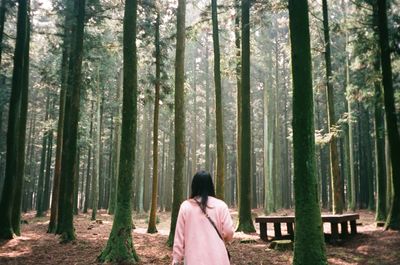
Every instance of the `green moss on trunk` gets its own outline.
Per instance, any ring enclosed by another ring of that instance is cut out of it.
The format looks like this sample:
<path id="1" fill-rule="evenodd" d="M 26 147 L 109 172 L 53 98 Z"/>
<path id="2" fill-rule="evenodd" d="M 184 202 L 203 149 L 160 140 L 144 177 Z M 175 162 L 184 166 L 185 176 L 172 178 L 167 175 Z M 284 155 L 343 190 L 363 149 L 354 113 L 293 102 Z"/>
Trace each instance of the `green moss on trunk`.
<path id="1" fill-rule="evenodd" d="M 243 0 L 242 3 L 242 70 L 241 75 L 242 79 L 241 88 L 242 101 L 241 108 L 242 113 L 241 147 L 241 157 L 240 161 L 241 165 L 240 186 L 240 195 L 239 199 L 240 203 L 239 212 L 239 222 L 236 230 L 246 232 L 255 232 L 255 230 L 251 215 L 251 188 L 250 184 L 251 176 L 251 152 L 250 145 L 251 147 L 250 103 L 250 39 L 249 18 L 250 0 Z"/>
<path id="2" fill-rule="evenodd" d="M 308 9 L 308 4 L 307 0 L 289 0 L 289 7 L 290 31 L 292 59 L 293 93 L 293 131 L 294 165 L 295 219 L 296 224 L 295 229 L 295 240 L 293 264 L 300 265 L 308 264 L 319 265 L 327 264 L 321 217 L 317 192 L 316 169 L 315 152 L 313 103 L 312 74 Z"/>

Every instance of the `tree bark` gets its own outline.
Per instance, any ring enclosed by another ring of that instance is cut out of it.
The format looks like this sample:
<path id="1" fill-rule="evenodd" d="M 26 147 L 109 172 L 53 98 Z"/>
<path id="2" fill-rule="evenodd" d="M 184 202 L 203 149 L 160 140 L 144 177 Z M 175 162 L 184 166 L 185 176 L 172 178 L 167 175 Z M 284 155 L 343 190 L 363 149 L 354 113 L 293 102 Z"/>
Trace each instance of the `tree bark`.
<path id="1" fill-rule="evenodd" d="M 123 24 L 123 95 L 122 118 L 121 152 L 120 157 L 120 166 L 119 170 L 117 200 L 115 216 L 112 228 L 107 245 L 100 255 L 98 260 L 102 262 L 119 263 L 135 263 L 139 261 L 133 245 L 132 234 L 132 215 L 131 204 L 132 188 L 134 169 L 136 140 L 137 122 L 137 90 L 138 86 L 137 79 L 137 64 L 136 45 L 135 40 L 136 38 L 137 0 L 126 0 Z"/>
<path id="2" fill-rule="evenodd" d="M 241 78 L 241 90 L 242 102 L 241 106 L 242 116 L 241 126 L 242 124 L 241 139 L 241 158 L 240 195 L 239 223 L 236 231 L 251 232 L 255 232 L 255 230 L 251 215 L 251 140 L 250 93 L 250 16 L 250 0 L 242 0 L 242 26 L 241 28 L 242 44 L 241 63 L 242 61 Z"/>
<path id="3" fill-rule="evenodd" d="M 117 86 L 116 100 L 117 104 L 117 116 L 115 119 L 114 141 L 113 146 L 113 159 L 112 163 L 113 171 L 113 177 L 111 180 L 110 198 L 109 205 L 109 214 L 114 214 L 116 205 L 117 191 L 118 177 L 120 157 L 121 141 L 121 100 L 122 80 L 123 76 L 121 70 L 118 75 Z"/>
<path id="4" fill-rule="evenodd" d="M 332 79 L 331 52 L 329 22 L 327 0 L 323 0 L 323 21 L 324 29 L 325 51 L 326 75 L 326 93 L 327 97 L 328 125 L 329 133 L 331 134 L 331 138 L 329 143 L 330 151 L 331 176 L 332 188 L 332 202 L 333 214 L 341 214 L 343 211 L 342 183 L 339 166 L 339 161 L 338 154 L 336 137 L 334 129 L 336 123 L 335 119 L 334 98 Z"/>
<path id="5" fill-rule="evenodd" d="M 57 132 L 55 167 L 54 168 L 53 189 L 52 193 L 50 221 L 48 229 L 48 233 L 55 233 L 57 228 L 58 211 L 59 193 L 60 187 L 61 165 L 62 147 L 63 139 L 64 121 L 66 98 L 68 67 L 69 63 L 70 45 L 70 40 L 71 34 L 69 30 L 69 25 L 71 18 L 69 10 L 66 10 L 65 21 L 65 26 L 63 40 L 63 46 L 61 66 L 61 88 L 60 93 L 59 112 Z"/>
<path id="6" fill-rule="evenodd" d="M 217 152 L 217 162 L 216 185 L 216 196 L 220 199 L 224 200 L 224 165 L 225 167 L 224 158 L 224 145 L 223 128 L 222 93 L 221 75 L 220 68 L 220 53 L 219 36 L 217 8 L 217 0 L 211 0 L 212 10 L 212 20 L 213 36 L 214 58 L 214 72 L 215 94 L 216 118 L 216 130 Z"/>
<path id="7" fill-rule="evenodd" d="M 159 118 L 159 107 L 160 93 L 161 63 L 160 40 L 160 14 L 157 10 L 156 27 L 155 40 L 156 54 L 155 52 L 156 60 L 156 79 L 155 90 L 154 107 L 153 130 L 153 160 L 152 193 L 151 208 L 148 228 L 147 233 L 157 233 L 156 222 L 157 201 L 158 189 L 158 140 Z"/>
<path id="8" fill-rule="evenodd" d="M 327 264 L 321 217 L 317 192 L 315 157 L 314 126 L 313 112 L 312 67 L 311 63 L 310 40 L 308 10 L 308 4 L 306 0 L 289 0 L 289 13 L 290 33 L 292 60 L 293 94 L 293 131 L 294 165 L 295 219 L 296 224 L 295 229 L 295 242 L 293 264 Z"/>
<path id="9" fill-rule="evenodd" d="M 185 137 L 185 102 L 184 87 L 185 79 L 184 74 L 185 64 L 184 66 L 185 58 L 185 34 L 186 0 L 178 0 L 177 17 L 177 28 L 175 74 L 175 122 L 174 120 L 175 128 L 175 158 L 174 165 L 173 198 L 171 218 L 171 223 L 169 236 L 167 244 L 172 247 L 174 240 L 175 228 L 180 206 L 184 198 L 184 166 L 186 154 Z"/>
<path id="10" fill-rule="evenodd" d="M 69 69 L 67 85 L 65 115 L 63 135 L 63 145 L 61 161 L 60 192 L 60 196 L 63 196 L 63 200 L 59 200 L 58 220 L 57 233 L 61 234 L 63 242 L 67 242 L 75 239 L 75 234 L 73 224 L 73 210 L 74 172 L 76 160 L 78 133 L 78 125 L 80 106 L 80 95 L 82 83 L 81 72 L 82 64 L 83 44 L 85 9 L 85 0 L 74 0 L 74 12 L 75 16 L 73 20 L 72 29 L 72 34 L 71 51 L 69 62 Z"/>
<path id="11" fill-rule="evenodd" d="M 11 239 L 15 231 L 15 228 L 19 229 L 19 223 L 15 225 L 15 220 L 13 212 L 16 204 L 20 203 L 20 198 L 17 198 L 19 191 L 22 187 L 22 183 L 24 160 L 24 153 L 26 118 L 26 108 L 28 92 L 27 94 L 28 84 L 27 84 L 29 61 L 29 57 L 27 57 L 27 52 L 29 55 L 29 5 L 28 1 L 18 0 L 17 30 L 17 37 L 15 46 L 13 75 L 11 95 L 9 109 L 9 115 L 7 135 L 7 143 L 6 164 L 4 186 L 8 188 L 3 190 L 0 205 L 0 239 Z"/>
<path id="12" fill-rule="evenodd" d="M 379 25 L 379 41 L 381 52 L 382 81 L 384 89 L 384 100 L 386 116 L 387 129 L 390 147 L 390 154 L 392 169 L 392 180 L 393 186 L 392 203 L 385 226 L 385 229 L 389 229 L 400 230 L 400 139 L 397 121 L 396 111 L 394 101 L 394 96 L 392 72 L 388 31 L 387 6 L 387 0 L 380 0 L 378 3 Z"/>

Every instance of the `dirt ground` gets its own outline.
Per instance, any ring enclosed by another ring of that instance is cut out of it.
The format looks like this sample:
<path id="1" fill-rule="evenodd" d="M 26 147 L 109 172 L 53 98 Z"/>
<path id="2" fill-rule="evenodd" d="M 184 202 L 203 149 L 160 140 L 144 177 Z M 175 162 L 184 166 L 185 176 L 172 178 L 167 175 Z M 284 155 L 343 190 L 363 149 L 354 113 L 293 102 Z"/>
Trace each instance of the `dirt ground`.
<path id="1" fill-rule="evenodd" d="M 60 244 L 57 236 L 45 233 L 49 222 L 49 217 L 39 218 L 34 218 L 34 212 L 25 214 L 22 218 L 29 223 L 22 225 L 22 236 L 6 241 L 0 242 L 0 264 L 21 264 L 25 265 L 52 264 L 60 265 L 97 264 L 96 259 L 105 245 L 112 225 L 112 217 L 104 211 L 100 211 L 97 222 L 90 221 L 90 215 L 81 214 L 75 218 L 75 226 L 77 237 L 75 242 L 67 244 Z M 359 234 L 340 244 L 335 246 L 327 244 L 327 251 L 329 264 L 342 265 L 362 265 L 366 264 L 389 265 L 400 265 L 400 233 L 393 231 L 385 231 L 381 228 L 377 228 L 374 222 L 374 213 L 360 210 L 360 218 L 358 228 Z M 147 225 L 147 214 L 135 215 L 133 220 L 137 228 L 133 232 L 135 248 L 141 260 L 139 264 L 171 264 L 171 249 L 166 246 L 169 229 L 170 213 L 159 213 L 160 222 L 157 226 L 159 233 L 150 235 L 146 233 Z M 259 239 L 258 228 L 257 224 L 257 233 L 249 235 L 241 233 L 236 233 L 233 242 L 228 246 L 232 257 L 232 264 L 269 264 L 276 265 L 291 264 L 293 252 L 272 250 L 268 248 L 269 243 L 264 242 Z M 235 221 L 237 220 L 237 212 L 233 209 L 231 213 Z M 268 226 L 268 234 L 273 235 L 272 227 Z M 291 213 L 282 211 L 277 214 L 289 214 Z M 329 227 L 325 226 L 325 231 L 329 233 Z M 246 243 L 240 242 L 247 238 Z M 254 211 L 257 213 L 261 215 L 261 211 Z"/>

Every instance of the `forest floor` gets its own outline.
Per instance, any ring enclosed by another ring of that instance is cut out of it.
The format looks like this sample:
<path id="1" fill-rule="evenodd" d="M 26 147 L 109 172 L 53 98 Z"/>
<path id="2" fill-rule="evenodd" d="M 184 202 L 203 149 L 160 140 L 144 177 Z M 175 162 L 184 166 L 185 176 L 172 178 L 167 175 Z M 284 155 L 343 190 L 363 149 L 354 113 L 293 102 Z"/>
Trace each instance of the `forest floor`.
<path id="1" fill-rule="evenodd" d="M 23 219 L 28 223 L 22 225 L 22 236 L 6 241 L 0 242 L 0 264 L 19 264 L 24 265 L 55 264 L 59 265 L 80 264 L 97 264 L 96 259 L 105 245 L 112 226 L 112 216 L 100 210 L 97 221 L 90 221 L 90 215 L 79 214 L 75 219 L 75 226 L 77 237 L 75 242 L 67 244 L 60 244 L 57 236 L 46 233 L 49 221 L 49 217 L 36 218 L 33 212 L 24 214 Z M 377 228 L 374 219 L 374 213 L 366 211 L 359 211 L 360 215 L 358 230 L 359 234 L 338 245 L 327 244 L 327 252 L 329 264 L 340 265 L 362 265 L 366 264 L 389 265 L 400 265 L 400 233 L 393 231 L 385 231 L 381 228 Z M 159 213 L 159 223 L 157 227 L 160 233 L 154 234 L 147 234 L 147 214 L 135 215 L 133 219 L 136 227 L 133 233 L 134 237 L 134 246 L 141 260 L 139 264 L 171 264 L 171 249 L 166 246 L 169 229 L 170 213 Z M 228 246 L 232 257 L 232 264 L 268 264 L 277 265 L 290 264 L 293 256 L 293 251 L 276 251 L 268 248 L 269 243 L 259 240 L 258 225 L 256 225 L 257 233 L 251 234 L 235 233 L 233 242 Z M 231 210 L 234 221 L 237 222 L 237 211 Z M 289 211 L 281 211 L 276 214 L 293 214 Z M 268 226 L 268 234 L 273 235 L 272 227 Z M 255 214 L 262 214 L 262 211 L 255 211 Z M 325 231 L 329 232 L 329 227 L 325 226 Z"/>

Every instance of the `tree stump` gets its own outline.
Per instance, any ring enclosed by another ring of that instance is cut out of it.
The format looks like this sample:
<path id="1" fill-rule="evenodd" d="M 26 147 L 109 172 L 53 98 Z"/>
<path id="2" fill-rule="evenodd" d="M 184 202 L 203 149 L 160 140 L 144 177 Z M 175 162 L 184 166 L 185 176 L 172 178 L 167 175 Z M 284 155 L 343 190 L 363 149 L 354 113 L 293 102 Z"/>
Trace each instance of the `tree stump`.
<path id="1" fill-rule="evenodd" d="M 269 246 L 270 249 L 273 249 L 281 251 L 289 250 L 293 250 L 293 242 L 290 240 L 273 240 Z"/>

